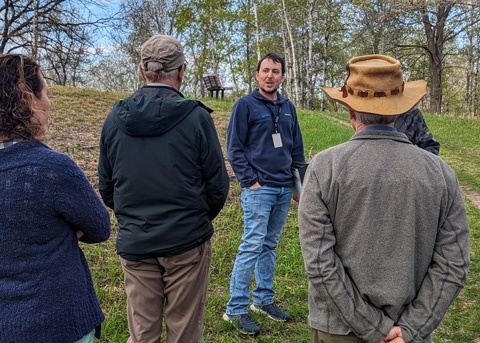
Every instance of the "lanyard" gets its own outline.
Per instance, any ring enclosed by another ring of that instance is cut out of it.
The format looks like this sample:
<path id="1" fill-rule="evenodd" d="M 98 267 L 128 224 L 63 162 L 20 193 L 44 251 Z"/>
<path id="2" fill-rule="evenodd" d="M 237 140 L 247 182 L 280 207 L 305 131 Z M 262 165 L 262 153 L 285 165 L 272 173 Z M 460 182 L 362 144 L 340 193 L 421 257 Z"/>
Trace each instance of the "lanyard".
<path id="1" fill-rule="evenodd" d="M 272 120 L 274 124 L 275 133 L 278 133 L 278 125 L 279 117 L 281 113 L 282 108 L 281 107 L 281 106 L 279 107 L 278 112 L 277 114 L 274 113 L 272 109 L 268 106 L 267 107 L 270 112 Z"/>

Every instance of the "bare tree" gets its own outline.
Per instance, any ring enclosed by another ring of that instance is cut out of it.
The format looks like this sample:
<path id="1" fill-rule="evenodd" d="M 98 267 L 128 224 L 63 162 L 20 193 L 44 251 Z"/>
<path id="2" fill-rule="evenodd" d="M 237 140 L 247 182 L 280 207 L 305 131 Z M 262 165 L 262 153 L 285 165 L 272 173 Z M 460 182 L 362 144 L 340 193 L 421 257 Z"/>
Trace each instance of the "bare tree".
<path id="1" fill-rule="evenodd" d="M 6 0 L 0 7 L 0 14 L 3 18 L 0 24 L 2 34 L 0 42 L 0 53 L 22 52 L 38 59 L 46 75 L 52 82 L 63 85 L 78 85 L 82 68 L 84 69 L 90 55 L 95 53 L 94 41 L 92 32 L 110 25 L 110 21 L 115 15 L 111 13 L 102 17 L 92 12 L 94 8 L 99 9 L 97 2 L 88 0 Z"/>
<path id="2" fill-rule="evenodd" d="M 480 6 L 476 1 L 471 2 L 467 1 L 464 2 L 451 0 L 436 0 L 434 1 L 422 0 L 409 5 L 405 7 L 405 11 L 417 13 L 421 19 L 425 36 L 423 43 L 413 44 L 398 44 L 399 47 L 415 48 L 419 48 L 424 50 L 427 56 L 429 64 L 430 80 L 430 112 L 435 113 L 441 113 L 443 97 L 443 72 L 446 67 L 446 59 L 447 55 L 446 46 L 454 43 L 458 36 L 465 32 L 467 28 L 480 22 L 480 17 L 471 18 L 469 11 L 467 11 L 460 5 L 467 5 L 467 7 L 476 8 Z"/>
<path id="3" fill-rule="evenodd" d="M 480 51 L 479 47 L 480 37 L 480 28 L 476 25 L 472 24 L 467 27 L 465 34 L 465 38 L 466 42 L 464 50 L 467 62 L 466 73 L 465 102 L 468 113 L 476 117 L 478 114 L 480 103 L 479 85 L 480 81 Z M 465 10 L 469 12 L 468 20 L 473 23 L 479 15 L 479 8 L 465 4 L 464 6 Z"/>
<path id="4" fill-rule="evenodd" d="M 80 86 L 84 81 L 82 78 L 82 71 L 89 62 L 88 42 L 91 40 L 83 27 L 78 26 L 65 28 L 63 31 L 53 31 L 48 34 L 42 31 L 40 43 L 42 47 L 41 53 L 38 58 L 42 65 L 44 76 L 55 84 L 62 85 Z"/>
<path id="5" fill-rule="evenodd" d="M 176 5 L 175 0 L 173 3 L 165 0 L 123 0 L 120 5 L 122 15 L 115 28 L 114 32 L 111 33 L 112 40 L 119 46 L 121 50 L 131 57 L 131 62 L 137 64 L 140 59 L 140 48 L 143 43 L 154 34 L 172 34 L 173 30 L 173 16 L 168 13 L 173 10 L 172 7 Z"/>
<path id="6" fill-rule="evenodd" d="M 436 6 L 436 11 L 432 15 L 429 11 L 427 4 L 423 1 L 420 6 L 421 14 L 424 26 L 426 39 L 426 44 L 424 47 L 428 54 L 430 66 L 431 87 L 430 90 L 430 112 L 437 113 L 441 111 L 442 95 L 442 67 L 444 59 L 444 47 L 447 36 L 445 33 L 445 25 L 455 3 L 454 1 L 446 2 Z"/>
<path id="7" fill-rule="evenodd" d="M 31 52 L 33 45 L 35 48 L 35 54 L 37 45 L 36 36 L 38 32 L 38 26 L 44 24 L 51 18 L 60 15 L 60 4 L 66 0 L 49 0 L 45 1 L 35 0 L 6 0 L 0 7 L 0 14 L 3 19 L 0 23 L 2 34 L 0 42 L 0 53 L 8 53 L 17 50 L 25 50 Z M 35 25 L 35 30 L 32 29 Z"/>

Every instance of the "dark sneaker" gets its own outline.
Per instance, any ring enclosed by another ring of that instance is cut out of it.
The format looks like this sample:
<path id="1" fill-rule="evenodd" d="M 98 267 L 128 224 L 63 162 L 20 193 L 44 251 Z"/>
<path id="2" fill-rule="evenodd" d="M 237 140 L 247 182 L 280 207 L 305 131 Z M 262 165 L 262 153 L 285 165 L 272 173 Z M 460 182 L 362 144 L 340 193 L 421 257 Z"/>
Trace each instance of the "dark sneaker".
<path id="1" fill-rule="evenodd" d="M 251 310 L 257 312 L 261 312 L 267 314 L 269 318 L 274 320 L 277 321 L 283 321 L 287 322 L 292 321 L 292 317 L 288 314 L 280 309 L 275 303 L 271 303 L 273 304 L 265 305 L 260 307 L 256 307 L 253 303 L 250 307 Z"/>
<path id="2" fill-rule="evenodd" d="M 260 331 L 260 329 L 251 318 L 249 314 L 232 315 L 228 315 L 224 312 L 223 317 L 224 320 L 232 323 L 237 330 L 243 334 L 252 335 L 257 335 Z"/>

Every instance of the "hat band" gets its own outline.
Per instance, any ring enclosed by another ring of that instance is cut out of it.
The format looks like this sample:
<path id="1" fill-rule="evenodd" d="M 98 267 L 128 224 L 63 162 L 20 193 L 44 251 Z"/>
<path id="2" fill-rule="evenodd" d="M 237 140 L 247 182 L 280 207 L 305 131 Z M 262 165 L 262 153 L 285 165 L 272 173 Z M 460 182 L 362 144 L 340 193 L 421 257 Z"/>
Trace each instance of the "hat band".
<path id="1" fill-rule="evenodd" d="M 383 91 L 364 90 L 354 89 L 347 85 L 342 86 L 342 90 L 343 94 L 342 97 L 345 98 L 348 96 L 347 92 L 351 95 L 357 96 L 363 98 L 373 98 L 377 97 L 379 98 L 381 97 L 394 96 L 404 92 L 404 82 L 402 82 L 402 85 L 391 90 Z"/>

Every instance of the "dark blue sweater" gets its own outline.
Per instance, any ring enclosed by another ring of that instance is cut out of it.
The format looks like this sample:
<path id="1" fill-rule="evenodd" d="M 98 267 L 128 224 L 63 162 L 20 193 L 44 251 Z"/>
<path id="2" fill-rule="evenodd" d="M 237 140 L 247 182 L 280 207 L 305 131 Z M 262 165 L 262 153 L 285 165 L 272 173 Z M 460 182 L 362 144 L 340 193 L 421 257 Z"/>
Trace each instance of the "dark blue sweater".
<path id="1" fill-rule="evenodd" d="M 294 105 L 287 99 L 282 97 L 277 92 L 277 101 L 272 101 L 262 96 L 258 90 L 254 90 L 252 93 L 239 99 L 234 105 L 227 131 L 227 152 L 229 161 L 242 187 L 250 187 L 258 181 L 262 186 L 283 187 L 293 187 L 293 178 L 291 168 L 293 162 L 305 163 L 302 137 Z M 280 134 L 283 146 L 275 149 L 272 136 L 276 131 Z"/>
<path id="2" fill-rule="evenodd" d="M 41 342 L 70 343 L 79 339 L 101 324 L 104 318 L 96 296 L 87 262 L 76 238 L 76 230 L 86 233 L 81 240 L 87 243 L 106 241 L 110 234 L 110 223 L 107 211 L 82 171 L 68 156 L 54 151 L 43 144 L 35 141 L 24 141 L 0 150 L 0 257 L 0 343 Z"/>

